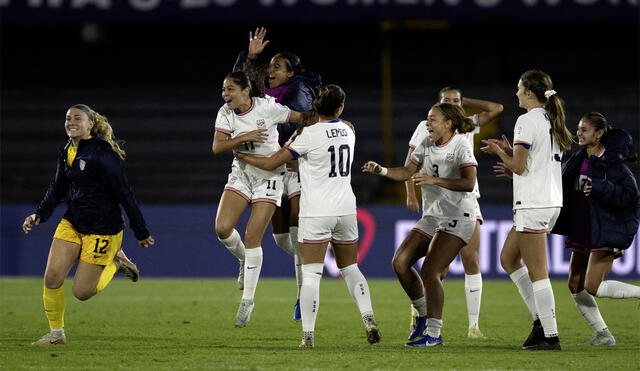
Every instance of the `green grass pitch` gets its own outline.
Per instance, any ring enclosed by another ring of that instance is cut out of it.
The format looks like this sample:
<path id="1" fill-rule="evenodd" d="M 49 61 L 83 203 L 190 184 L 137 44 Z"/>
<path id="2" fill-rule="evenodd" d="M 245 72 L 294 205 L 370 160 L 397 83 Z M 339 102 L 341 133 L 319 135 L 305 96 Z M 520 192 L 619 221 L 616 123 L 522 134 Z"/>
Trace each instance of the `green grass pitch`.
<path id="1" fill-rule="evenodd" d="M 291 319 L 295 296 L 295 280 L 265 279 L 260 281 L 256 296 L 256 308 L 247 328 L 234 328 L 233 321 L 241 295 L 232 279 L 142 279 L 138 284 L 116 278 L 105 291 L 86 302 L 80 302 L 71 296 L 71 281 L 65 282 L 67 303 L 65 325 L 68 342 L 66 346 L 30 346 L 32 342 L 48 331 L 41 300 L 42 280 L 38 278 L 6 278 L 0 278 L 0 326 L 1 330 L 0 369 L 7 370 L 50 369 L 103 370 L 125 369 L 136 370 L 338 370 L 342 369 L 391 370 L 443 369 L 494 370 L 510 369 L 589 370 L 638 370 L 640 366 L 640 312 L 638 299 L 616 300 L 598 299 L 601 311 L 618 344 L 612 347 L 586 345 L 593 332 L 576 309 L 564 282 L 553 281 L 559 330 L 563 349 L 559 352 L 527 352 L 519 349 L 530 329 L 530 318 L 514 285 L 508 280 L 484 281 L 480 327 L 488 339 L 482 340 L 466 339 L 467 317 L 462 280 L 445 280 L 444 346 L 433 348 L 406 348 L 403 343 L 408 333 L 409 303 L 398 283 L 393 280 L 369 280 L 374 308 L 383 337 L 381 343 L 372 346 L 367 343 L 359 314 L 342 281 L 326 277 L 321 284 L 321 297 L 314 349 L 299 349 L 301 325 Z"/>

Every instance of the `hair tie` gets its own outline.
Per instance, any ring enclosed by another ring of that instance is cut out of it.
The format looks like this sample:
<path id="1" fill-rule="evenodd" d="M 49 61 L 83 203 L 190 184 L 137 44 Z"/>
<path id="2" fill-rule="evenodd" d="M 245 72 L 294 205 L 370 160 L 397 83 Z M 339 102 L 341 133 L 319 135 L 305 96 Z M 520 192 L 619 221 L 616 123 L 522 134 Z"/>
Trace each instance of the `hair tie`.
<path id="1" fill-rule="evenodd" d="M 554 90 L 546 90 L 544 93 L 545 98 L 549 99 L 552 96 L 558 93 Z"/>

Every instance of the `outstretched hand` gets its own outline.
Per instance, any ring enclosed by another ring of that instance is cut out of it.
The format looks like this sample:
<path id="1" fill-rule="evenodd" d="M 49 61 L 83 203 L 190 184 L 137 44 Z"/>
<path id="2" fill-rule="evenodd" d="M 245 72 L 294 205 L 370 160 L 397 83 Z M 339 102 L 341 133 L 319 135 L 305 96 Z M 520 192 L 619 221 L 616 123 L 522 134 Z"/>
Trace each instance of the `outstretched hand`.
<path id="1" fill-rule="evenodd" d="M 496 177 L 503 177 L 512 178 L 513 176 L 513 172 L 502 162 L 497 162 L 493 167 L 493 172 L 496 173 Z"/>
<path id="2" fill-rule="evenodd" d="M 31 214 L 25 218 L 25 220 L 23 223 L 22 228 L 25 234 L 27 234 L 30 232 L 34 225 L 38 225 L 40 221 L 40 217 L 39 216 L 35 214 Z"/>
<path id="3" fill-rule="evenodd" d="M 412 176 L 412 179 L 416 185 L 435 185 L 438 179 L 437 177 L 430 176 L 426 174 L 422 173 L 417 173 Z"/>
<path id="4" fill-rule="evenodd" d="M 249 132 L 245 134 L 241 137 L 244 142 L 253 142 L 262 143 L 267 141 L 268 140 L 268 136 L 267 129 L 265 128 L 261 128 Z"/>
<path id="5" fill-rule="evenodd" d="M 269 42 L 269 40 L 264 40 L 267 32 L 267 29 L 263 27 L 258 27 L 260 28 L 256 28 L 255 32 L 253 34 L 250 30 L 249 34 L 248 59 L 255 59 L 264 49 Z"/>
<path id="6" fill-rule="evenodd" d="M 151 236 L 150 236 L 143 240 L 139 240 L 138 243 L 141 247 L 146 248 L 151 246 L 155 244 L 155 239 Z"/>

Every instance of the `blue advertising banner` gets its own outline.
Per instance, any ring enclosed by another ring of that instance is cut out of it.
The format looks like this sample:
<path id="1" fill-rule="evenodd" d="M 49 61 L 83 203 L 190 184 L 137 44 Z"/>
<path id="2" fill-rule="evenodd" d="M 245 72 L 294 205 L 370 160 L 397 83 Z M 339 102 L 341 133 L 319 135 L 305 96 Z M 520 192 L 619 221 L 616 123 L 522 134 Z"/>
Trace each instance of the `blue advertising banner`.
<path id="1" fill-rule="evenodd" d="M 215 237 L 214 230 L 215 206 L 174 205 L 170 206 L 149 205 L 142 207 L 149 229 L 158 243 L 149 249 L 139 248 L 130 230 L 126 229 L 123 246 L 128 256 L 138 264 L 144 277 L 236 277 L 238 270 L 237 261 Z M 410 212 L 402 206 L 363 206 L 358 211 L 360 238 L 359 264 L 365 275 L 372 278 L 395 278 L 390 262 L 394 252 L 418 219 L 418 214 Z M 18 275 L 41 276 L 44 271 L 51 239 L 65 207 L 61 206 L 47 223 L 35 227 L 29 235 L 23 235 L 21 225 L 25 217 L 34 211 L 32 205 L 3 205 L 1 210 L 0 275 Z M 484 222 L 481 231 L 480 266 L 483 276 L 487 278 L 507 278 L 500 266 L 499 257 L 502 244 L 512 226 L 510 205 L 487 205 L 482 207 Z M 264 261 L 261 276 L 270 277 L 294 277 L 294 260 L 274 244 L 269 228 L 263 241 Z M 551 277 L 565 279 L 569 267 L 570 251 L 564 247 L 563 236 L 550 235 L 548 241 L 549 268 Z M 610 276 L 625 279 L 640 279 L 640 244 L 637 237 L 623 257 L 615 261 Z M 449 277 L 462 277 L 464 273 L 459 257 L 450 266 Z M 326 274 L 334 276 L 340 274 L 329 252 L 325 265 Z M 246 212 L 236 228 L 243 234 L 248 214 Z"/>
<path id="2" fill-rule="evenodd" d="M 138 21 L 144 22 L 181 21 L 195 22 L 202 21 L 276 21 L 349 20 L 424 19 L 506 20 L 519 19 L 537 20 L 622 19 L 637 19 L 638 0 L 475 0 L 471 1 L 451 0 L 0 0 L 0 10 L 4 21 L 33 23 L 45 21 L 56 22 Z"/>

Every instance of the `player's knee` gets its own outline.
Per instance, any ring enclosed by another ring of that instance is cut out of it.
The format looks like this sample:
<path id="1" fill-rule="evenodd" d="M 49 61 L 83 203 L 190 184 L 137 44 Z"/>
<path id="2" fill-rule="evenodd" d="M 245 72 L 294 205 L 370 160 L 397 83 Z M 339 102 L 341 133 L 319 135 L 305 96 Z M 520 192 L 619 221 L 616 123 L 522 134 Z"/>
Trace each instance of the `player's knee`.
<path id="1" fill-rule="evenodd" d="M 589 291 L 589 293 L 595 297 L 601 282 L 598 280 L 588 280 L 588 278 L 585 282 L 584 287 L 588 293 Z"/>
<path id="2" fill-rule="evenodd" d="M 62 286 L 65 276 L 62 274 L 54 272 L 51 272 L 47 271 L 44 278 L 44 285 L 49 289 L 57 289 Z"/>
<path id="3" fill-rule="evenodd" d="M 510 273 L 518 269 L 519 264 L 511 257 L 503 253 L 501 253 L 500 258 L 500 262 L 502 267 L 506 272 Z"/>
<path id="4" fill-rule="evenodd" d="M 72 291 L 73 291 L 73 294 L 78 300 L 83 301 L 87 300 L 94 296 L 96 294 L 96 290 L 95 289 L 91 290 L 86 288 L 80 288 L 74 287 Z"/>
<path id="5" fill-rule="evenodd" d="M 395 255 L 392 259 L 392 267 L 395 273 L 399 275 L 403 274 L 409 271 L 410 267 L 406 260 L 401 258 L 401 257 Z"/>
<path id="6" fill-rule="evenodd" d="M 224 239 L 228 238 L 231 234 L 233 230 L 233 226 L 225 224 L 226 223 L 216 223 L 215 226 L 215 232 L 218 238 L 220 239 Z"/>

